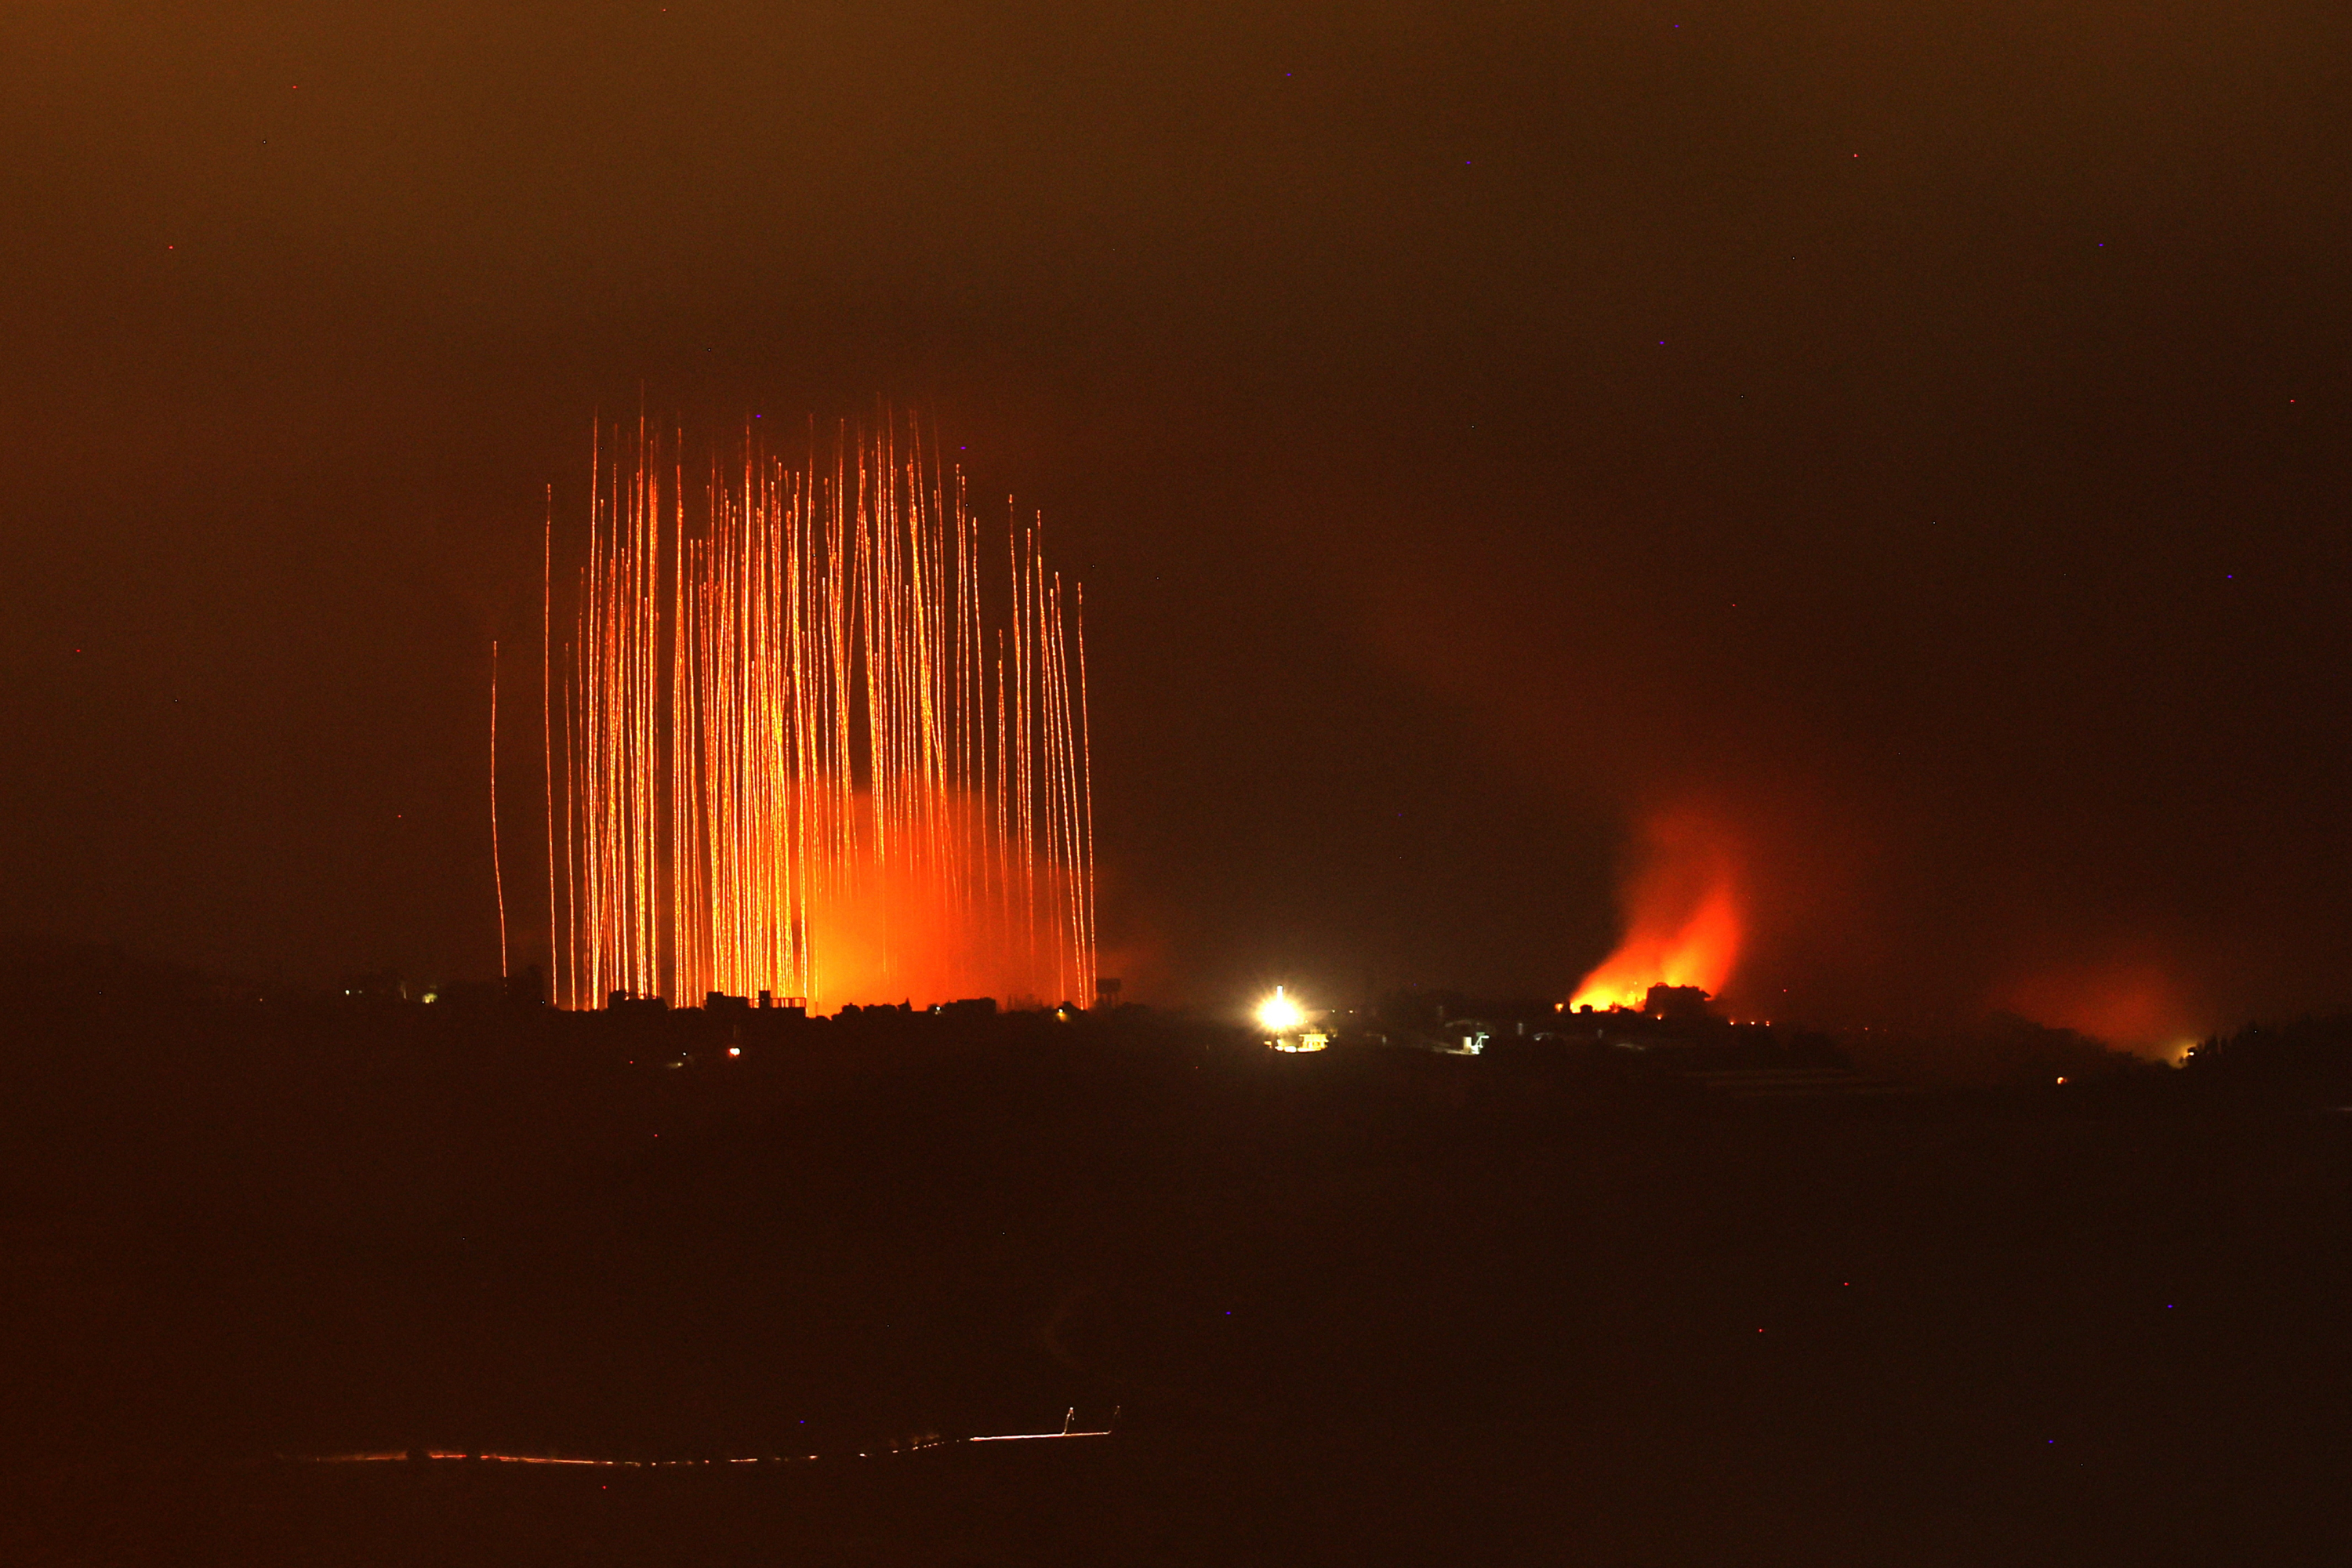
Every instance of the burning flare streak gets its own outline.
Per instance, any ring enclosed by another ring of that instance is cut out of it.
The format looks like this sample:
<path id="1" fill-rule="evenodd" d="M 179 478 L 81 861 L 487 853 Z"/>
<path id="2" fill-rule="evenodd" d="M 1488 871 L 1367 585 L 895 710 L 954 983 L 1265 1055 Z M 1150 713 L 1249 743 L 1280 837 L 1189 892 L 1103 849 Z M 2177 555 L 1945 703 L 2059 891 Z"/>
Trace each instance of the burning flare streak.
<path id="1" fill-rule="evenodd" d="M 1039 524 L 1008 522 L 1000 554 L 968 508 L 963 478 L 893 422 L 870 440 L 837 435 L 827 462 L 789 468 L 746 436 L 740 470 L 709 473 L 690 521 L 682 462 L 642 421 L 623 460 L 608 460 L 600 426 L 590 514 L 569 639 L 543 658 L 553 720 L 546 720 L 554 994 L 568 1006 L 593 1005 L 614 992 L 693 1001 L 709 992 L 797 996 L 822 1009 L 842 1001 L 987 994 L 1092 998 L 1095 981 L 1095 878 L 1081 594 L 1045 565 Z M 551 584 L 555 552 L 551 520 L 544 565 Z"/>
<path id="2" fill-rule="evenodd" d="M 497 798 L 498 678 L 498 643 L 494 638 L 491 647 L 489 719 L 489 798 L 491 841 L 499 928 L 499 973 L 502 981 L 509 976 L 508 934 L 500 852 Z"/>

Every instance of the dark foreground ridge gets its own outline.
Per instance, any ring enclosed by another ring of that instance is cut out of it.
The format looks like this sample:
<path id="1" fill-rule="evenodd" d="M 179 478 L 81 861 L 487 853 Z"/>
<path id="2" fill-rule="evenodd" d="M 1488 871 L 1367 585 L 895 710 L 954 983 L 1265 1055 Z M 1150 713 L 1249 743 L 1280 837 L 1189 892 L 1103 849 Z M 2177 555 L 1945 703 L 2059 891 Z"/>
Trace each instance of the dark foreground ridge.
<path id="1" fill-rule="evenodd" d="M 793 1025 L 712 1014 L 567 1016 L 520 1007 L 256 1005 L 152 982 L 17 995 L 0 1055 L 0 1240 L 7 1259 L 0 1560 L 32 1563 L 1979 1562 L 2324 1561 L 2343 1540 L 2352 1119 L 2335 1110 L 2347 1032 L 2309 1024 L 2270 1058 L 2256 1034 L 2208 1047 L 2212 1066 L 2062 1088 L 1807 1098 L 1738 1097 L 1601 1042 L 1455 1056 L 1389 1045 L 1282 1056 L 1234 1029 L 1157 1015 L 866 1015 Z M 634 1460 L 613 1467 L 315 1458 L 410 1452 Z M 1083 1443 L 959 1440 L 1110 1425 Z"/>

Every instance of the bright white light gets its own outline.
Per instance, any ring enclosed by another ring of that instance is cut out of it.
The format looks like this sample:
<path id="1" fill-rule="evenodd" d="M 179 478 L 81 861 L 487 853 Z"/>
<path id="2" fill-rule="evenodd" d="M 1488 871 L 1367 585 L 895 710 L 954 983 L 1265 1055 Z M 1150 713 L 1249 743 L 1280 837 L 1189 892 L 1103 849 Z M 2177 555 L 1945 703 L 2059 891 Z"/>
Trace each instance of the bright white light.
<path id="1" fill-rule="evenodd" d="M 740 1048 L 730 1047 L 728 1053 L 730 1058 L 739 1058 L 741 1054 Z"/>
<path id="2" fill-rule="evenodd" d="M 1260 1027 L 1274 1035 L 1285 1035 L 1297 1030 L 1306 1021 L 1306 1014 L 1297 1004 L 1286 997 L 1283 987 L 1277 986 L 1273 994 L 1259 1005 L 1255 1016 Z"/>

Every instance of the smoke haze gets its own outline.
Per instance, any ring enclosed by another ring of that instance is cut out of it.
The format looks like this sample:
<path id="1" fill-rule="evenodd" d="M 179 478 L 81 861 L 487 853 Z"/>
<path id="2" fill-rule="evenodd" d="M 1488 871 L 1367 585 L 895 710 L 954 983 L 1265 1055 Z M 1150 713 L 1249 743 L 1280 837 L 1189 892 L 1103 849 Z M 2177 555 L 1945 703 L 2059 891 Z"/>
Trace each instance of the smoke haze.
<path id="1" fill-rule="evenodd" d="M 2098 3 L 1874 6 L 1767 2 L 1676 17 L 1642 6 L 1105 11 L 1088 6 L 387 5 L 356 16 L 262 5 L 18 5 L 0 18 L 5 463 L 0 480 L 6 921 L 234 971 L 321 980 L 366 967 L 482 974 L 496 963 L 481 749 L 488 642 L 530 640 L 544 503 L 584 505 L 586 422 L 642 405 L 700 429 L 920 405 L 988 496 L 1018 491 L 1087 591 L 1105 966 L 1139 998 L 1224 1004 L 1274 980 L 1334 994 L 1415 982 L 1564 997 L 1636 927 L 1643 835 L 1662 813 L 1702 810 L 1738 848 L 1744 936 L 1727 996 L 1831 1020 L 2013 1009 L 2158 1049 L 2179 1034 L 2342 1000 L 2352 976 L 2343 687 L 2347 324 L 2341 9 L 2281 2 L 2194 16 Z"/>

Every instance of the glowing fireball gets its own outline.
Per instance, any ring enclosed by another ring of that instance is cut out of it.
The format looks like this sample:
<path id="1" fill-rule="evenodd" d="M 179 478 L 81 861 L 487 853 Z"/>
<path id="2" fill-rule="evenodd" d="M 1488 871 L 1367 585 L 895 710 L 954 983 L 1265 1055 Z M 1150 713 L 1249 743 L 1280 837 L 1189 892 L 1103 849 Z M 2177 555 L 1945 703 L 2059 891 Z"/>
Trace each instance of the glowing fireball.
<path id="1" fill-rule="evenodd" d="M 1255 1019 L 1260 1027 L 1271 1035 L 1279 1036 L 1290 1034 L 1300 1029 L 1306 1021 L 1306 1012 L 1294 1001 L 1287 998 L 1282 986 L 1277 986 L 1272 994 L 1261 1003 L 1255 1012 Z"/>

